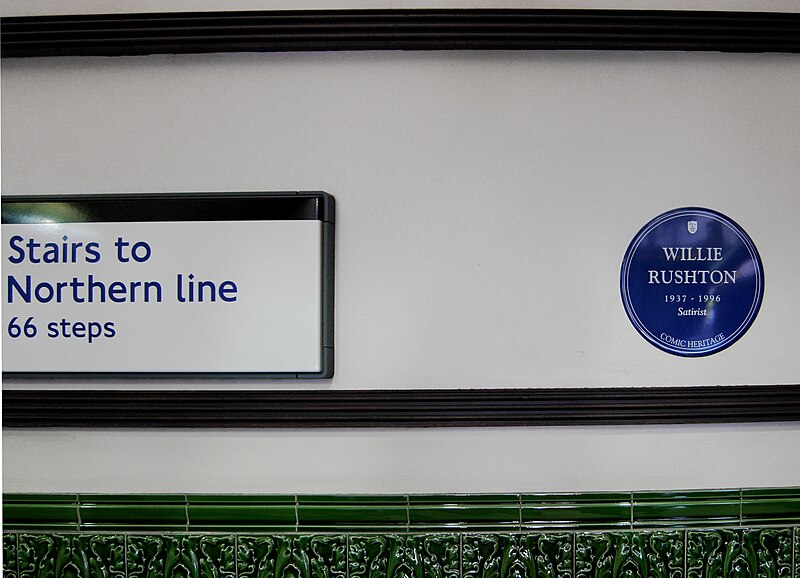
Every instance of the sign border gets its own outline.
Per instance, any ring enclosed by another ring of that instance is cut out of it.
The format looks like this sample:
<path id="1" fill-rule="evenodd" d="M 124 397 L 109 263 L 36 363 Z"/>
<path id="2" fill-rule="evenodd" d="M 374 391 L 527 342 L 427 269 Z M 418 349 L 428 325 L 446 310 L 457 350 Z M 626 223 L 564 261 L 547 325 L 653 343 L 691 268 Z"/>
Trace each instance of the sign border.
<path id="1" fill-rule="evenodd" d="M 334 373 L 334 272 L 335 198 L 329 194 L 321 191 L 295 192 L 167 193 L 139 194 L 105 194 L 4 196 L 2 200 L 2 224 L 14 223 L 14 217 L 8 213 L 17 205 L 41 205 L 51 203 L 79 205 L 85 211 L 82 220 L 64 220 L 58 222 L 140 222 L 268 220 L 314 220 L 322 222 L 321 250 L 321 363 L 319 372 L 110 372 L 103 371 L 71 372 L 26 371 L 22 372 L 3 372 L 3 379 L 51 379 L 100 378 L 130 379 L 147 378 L 239 379 L 330 379 Z"/>

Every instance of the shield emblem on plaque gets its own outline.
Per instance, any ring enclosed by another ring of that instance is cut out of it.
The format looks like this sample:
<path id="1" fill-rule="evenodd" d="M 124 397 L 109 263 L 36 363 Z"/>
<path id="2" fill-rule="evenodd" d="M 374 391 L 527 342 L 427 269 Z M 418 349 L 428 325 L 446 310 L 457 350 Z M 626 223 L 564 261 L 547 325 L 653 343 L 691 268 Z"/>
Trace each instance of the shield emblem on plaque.
<path id="1" fill-rule="evenodd" d="M 687 223 L 687 229 L 690 234 L 695 234 L 697 231 L 697 221 L 693 220 L 689 220 Z"/>

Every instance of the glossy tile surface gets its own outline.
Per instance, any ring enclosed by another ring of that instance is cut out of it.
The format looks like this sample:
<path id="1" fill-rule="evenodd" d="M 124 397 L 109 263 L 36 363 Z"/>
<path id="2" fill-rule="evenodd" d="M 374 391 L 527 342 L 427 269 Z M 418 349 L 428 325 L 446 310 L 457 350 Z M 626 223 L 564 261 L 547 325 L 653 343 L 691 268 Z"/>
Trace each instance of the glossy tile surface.
<path id="1" fill-rule="evenodd" d="M 672 532 L 628 532 L 593 534 L 579 533 L 576 537 L 576 552 L 575 556 L 576 578 L 594 578 L 598 577 L 611 578 L 682 578 L 684 569 L 684 533 L 680 531 Z"/>
<path id="2" fill-rule="evenodd" d="M 601 529 L 606 528 L 629 528 L 631 523 L 631 493 L 587 493 L 585 494 L 565 494 L 557 495 L 535 494 L 522 496 L 522 521 L 524 529 L 571 528 Z"/>
<path id="3" fill-rule="evenodd" d="M 411 506 L 409 511 L 410 529 L 423 531 L 457 529 L 462 528 L 487 529 L 511 531 L 520 529 L 520 508 L 515 505 L 485 505 L 481 506 L 460 504 L 448 504 L 436 506 Z"/>
<path id="4" fill-rule="evenodd" d="M 364 533 L 475 531 L 485 532 L 588 531 L 646 529 L 788 526 L 800 523 L 800 488 L 766 488 L 762 489 L 652 492 L 520 494 L 341 495 L 264 495 L 146 494 L 5 494 L 4 499 L 4 531 L 55 531 L 150 532 L 272 532 L 337 532 Z"/>
<path id="5" fill-rule="evenodd" d="M 446 532 L 427 533 L 333 534 L 183 534 L 4 533 L 4 576 L 12 578 L 480 578 L 800 578 L 800 562 L 797 555 L 800 544 L 797 527 L 749 529 L 657 530 L 648 531 L 468 533 Z"/>
<path id="6" fill-rule="evenodd" d="M 789 524 L 800 524 L 800 489 L 796 488 L 789 489 L 766 489 L 742 490 L 742 516 L 744 524 L 768 524 L 772 523 Z"/>
<path id="7" fill-rule="evenodd" d="M 235 536 L 201 535 L 144 535 L 140 536 L 130 535 L 127 540 L 127 556 L 128 578 L 236 578 L 235 548 Z"/>
<path id="8" fill-rule="evenodd" d="M 791 578 L 793 562 L 792 529 L 734 530 L 719 529 L 704 531 L 689 531 L 687 535 L 687 578 Z"/>
<path id="9" fill-rule="evenodd" d="M 740 525 L 740 492 L 736 490 L 721 490 L 719 491 L 684 492 L 639 492 L 633 494 L 633 513 L 634 527 L 641 527 L 671 525 L 696 526 L 713 526 Z"/>
<path id="10" fill-rule="evenodd" d="M 5 533 L 3 535 L 3 563 L 2 568 L 4 578 L 16 578 L 17 574 L 17 534 Z"/>
<path id="11" fill-rule="evenodd" d="M 408 513 L 406 505 L 377 503 L 355 501 L 347 504 L 336 503 L 322 504 L 305 503 L 298 506 L 297 516 L 300 528 L 313 528 L 318 531 L 323 529 L 355 531 L 374 528 L 406 528 L 408 523 Z"/>
<path id="12" fill-rule="evenodd" d="M 573 578 L 573 535 L 569 533 L 553 533 L 549 534 L 497 534 L 465 535 L 463 539 L 462 554 L 463 578 L 515 578 L 519 577 L 542 578 Z"/>
<path id="13" fill-rule="evenodd" d="M 238 536 L 237 558 L 238 576 L 242 578 L 346 578 L 346 540 L 344 536 Z"/>
<path id="14" fill-rule="evenodd" d="M 189 526 L 193 529 L 207 531 L 244 531 L 253 530 L 275 532 L 290 532 L 296 529 L 295 508 L 287 506 L 281 507 L 248 504 L 244 506 L 218 505 L 190 505 L 188 510 Z"/>
<path id="15" fill-rule="evenodd" d="M 20 578 L 126 578 L 124 537 L 109 535 L 36 535 L 20 534 L 18 546 L 18 565 Z"/>
<path id="16" fill-rule="evenodd" d="M 451 534 L 439 535 L 390 535 L 352 536 L 349 541 L 348 558 L 349 578 L 459 578 L 459 536 Z"/>
<path id="17" fill-rule="evenodd" d="M 77 507 L 79 497 L 75 494 L 3 494 L 3 530 L 25 529 L 48 530 L 73 530 L 77 529 L 78 518 Z"/>

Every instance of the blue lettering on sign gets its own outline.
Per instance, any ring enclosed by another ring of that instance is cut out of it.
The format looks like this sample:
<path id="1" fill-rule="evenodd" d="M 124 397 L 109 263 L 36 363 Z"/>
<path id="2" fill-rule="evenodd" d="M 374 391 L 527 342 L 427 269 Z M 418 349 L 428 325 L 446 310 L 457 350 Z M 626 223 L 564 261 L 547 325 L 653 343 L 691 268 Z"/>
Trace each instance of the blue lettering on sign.
<path id="1" fill-rule="evenodd" d="M 731 345 L 743 335 L 754 321 L 763 299 L 764 275 L 760 257 L 752 241 L 742 228 L 726 216 L 712 210 L 700 208 L 681 208 L 662 214 L 645 225 L 632 240 L 624 257 L 621 272 L 621 292 L 624 309 L 637 331 L 653 345 L 667 352 L 680 356 L 695 357 L 713 354 Z"/>

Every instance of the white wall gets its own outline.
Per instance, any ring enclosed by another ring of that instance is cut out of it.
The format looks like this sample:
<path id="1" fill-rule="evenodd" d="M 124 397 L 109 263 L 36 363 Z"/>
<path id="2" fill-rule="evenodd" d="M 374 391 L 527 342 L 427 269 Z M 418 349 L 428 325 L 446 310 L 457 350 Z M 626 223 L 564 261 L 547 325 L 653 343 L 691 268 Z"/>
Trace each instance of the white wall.
<path id="1" fill-rule="evenodd" d="M 377 493 L 570 491 L 798 486 L 800 430 L 797 424 L 741 425 L 438 429 L 385 430 L 245 431 L 6 431 L 4 435 L 3 491 L 303 493 Z"/>
<path id="2" fill-rule="evenodd" d="M 701 10 L 714 10 L 800 12 L 800 0 L 379 0 L 226 0 L 222 3 L 218 0 L 1 0 L 0 6 L 3 16 L 60 15 L 100 13 L 203 11 L 237 10 L 358 9 L 385 8 L 478 8 L 623 9 Z"/>
<path id="3" fill-rule="evenodd" d="M 800 370 L 795 261 L 800 249 L 797 227 L 800 129 L 796 95 L 800 92 L 799 57 L 783 55 L 444 52 L 419 54 L 385 53 L 274 54 L 13 60 L 3 66 L 4 194 L 145 191 L 326 190 L 337 198 L 336 313 L 336 375 L 333 380 L 301 387 L 361 388 L 554 387 L 796 383 Z M 665 354 L 641 339 L 624 314 L 618 290 L 619 267 L 627 245 L 641 226 L 663 211 L 682 206 L 705 206 L 727 214 L 746 228 L 761 253 L 766 274 L 766 297 L 755 324 L 735 346 L 710 357 L 689 360 Z M 286 382 L 236 384 L 243 387 L 288 387 Z M 187 387 L 225 387 L 229 384 L 183 384 Z"/>
<path id="4" fill-rule="evenodd" d="M 352 388 L 613 386 L 799 383 L 800 308 L 796 305 L 800 165 L 799 60 L 798 56 L 659 53 L 387 53 L 221 55 L 7 60 L 2 65 L 3 194 L 167 191 L 326 190 L 337 198 L 336 377 L 297 387 Z M 5 432 L 4 481 L 6 491 L 482 491 L 622 489 L 789 485 L 800 479 L 800 424 L 761 425 L 393 431 Z M 682 359 L 657 351 L 638 335 L 625 317 L 618 294 L 619 265 L 629 240 L 644 223 L 664 210 L 689 205 L 714 208 L 737 220 L 753 238 L 764 260 L 767 296 L 755 324 L 735 346 L 705 359 Z M 6 383 L 4 387 L 288 387 L 286 382 L 210 383 Z"/>

